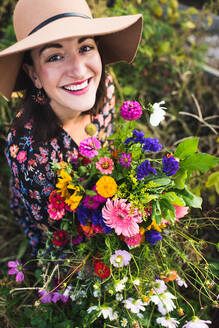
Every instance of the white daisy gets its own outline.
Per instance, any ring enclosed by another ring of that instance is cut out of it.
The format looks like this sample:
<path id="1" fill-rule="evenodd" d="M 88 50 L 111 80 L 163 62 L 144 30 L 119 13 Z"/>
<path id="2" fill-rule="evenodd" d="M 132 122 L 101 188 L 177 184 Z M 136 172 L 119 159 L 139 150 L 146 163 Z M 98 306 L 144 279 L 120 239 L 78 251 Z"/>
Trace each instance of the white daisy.
<path id="1" fill-rule="evenodd" d="M 122 301 L 123 299 L 123 295 L 121 293 L 117 293 L 116 296 L 116 300 L 118 301 Z"/>
<path id="2" fill-rule="evenodd" d="M 145 307 L 143 305 L 145 304 L 141 301 L 143 300 L 138 299 L 136 300 L 131 297 L 127 299 L 122 302 L 125 303 L 125 308 L 130 309 L 131 312 L 134 313 L 139 313 L 140 310 L 145 311 Z"/>
<path id="3" fill-rule="evenodd" d="M 115 316 L 116 317 L 114 313 L 113 312 L 112 308 L 104 305 L 103 304 L 100 308 L 100 313 L 98 314 L 98 318 L 101 315 L 103 315 L 104 319 L 110 318 L 109 319 L 111 320 L 109 321 L 115 320 Z"/>
<path id="4" fill-rule="evenodd" d="M 158 306 L 158 310 L 161 314 L 165 315 L 170 312 L 175 308 L 176 308 L 175 304 L 173 303 L 172 299 L 176 299 L 176 297 L 172 294 L 169 292 L 164 293 L 159 295 L 152 295 L 150 299 L 151 299 L 152 302 Z"/>
<path id="5" fill-rule="evenodd" d="M 167 288 L 167 287 L 164 281 L 159 279 L 156 279 L 153 284 L 153 289 L 154 293 L 159 295 L 160 294 L 164 293 Z"/>
<path id="6" fill-rule="evenodd" d="M 125 277 L 121 280 L 119 280 L 114 283 L 114 287 L 117 292 L 122 292 L 120 291 L 124 290 L 125 286 L 125 282 L 126 283 L 128 279 L 129 278 Z"/>
<path id="7" fill-rule="evenodd" d="M 120 322 L 122 327 L 126 327 L 128 323 L 128 320 L 125 318 L 123 318 Z"/>
<path id="8" fill-rule="evenodd" d="M 153 110 L 153 112 L 150 116 L 150 124 L 153 126 L 158 126 L 161 121 L 164 120 L 164 117 L 166 113 L 163 109 L 166 109 L 166 107 L 160 106 L 166 102 L 164 101 L 162 101 L 158 103 L 154 103 L 152 106 Z"/>
<path id="9" fill-rule="evenodd" d="M 100 308 L 97 306 L 92 306 L 88 308 L 87 311 L 89 313 L 90 313 L 95 310 L 98 310 Z"/>
<path id="10" fill-rule="evenodd" d="M 177 284 L 181 287 L 184 286 L 186 289 L 188 287 L 187 282 L 186 284 L 185 280 L 182 279 L 178 276 L 176 279 Z"/>
<path id="11" fill-rule="evenodd" d="M 179 322 L 179 320 L 178 322 L 175 318 L 167 317 L 160 317 L 156 319 L 156 322 L 164 327 L 171 328 L 176 328 L 178 326 Z"/>
<path id="12" fill-rule="evenodd" d="M 207 324 L 210 324 L 213 323 L 209 320 L 205 321 L 206 320 L 200 320 L 198 317 L 194 316 L 191 321 L 187 322 L 182 328 L 209 328 Z"/>

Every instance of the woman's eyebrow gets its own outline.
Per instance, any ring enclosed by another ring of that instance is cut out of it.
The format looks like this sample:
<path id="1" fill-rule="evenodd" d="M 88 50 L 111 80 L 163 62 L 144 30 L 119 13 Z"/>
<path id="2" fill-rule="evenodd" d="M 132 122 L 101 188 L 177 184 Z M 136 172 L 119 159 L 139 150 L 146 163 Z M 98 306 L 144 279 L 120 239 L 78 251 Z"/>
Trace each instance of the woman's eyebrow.
<path id="1" fill-rule="evenodd" d="M 79 39 L 78 38 L 78 42 L 79 44 L 88 39 L 93 39 L 94 41 L 94 37 L 90 36 L 85 36 L 87 37 L 83 37 Z"/>
<path id="2" fill-rule="evenodd" d="M 50 43 L 52 44 L 48 44 L 42 47 L 39 52 L 39 57 L 41 55 L 44 50 L 51 48 L 62 48 L 62 45 L 58 43 Z"/>

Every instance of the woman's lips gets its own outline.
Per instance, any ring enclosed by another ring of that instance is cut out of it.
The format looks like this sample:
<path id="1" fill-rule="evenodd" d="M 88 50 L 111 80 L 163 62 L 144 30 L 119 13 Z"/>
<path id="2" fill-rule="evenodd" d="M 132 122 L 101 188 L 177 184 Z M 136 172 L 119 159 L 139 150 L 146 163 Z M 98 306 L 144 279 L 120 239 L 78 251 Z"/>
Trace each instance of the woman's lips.
<path id="1" fill-rule="evenodd" d="M 63 87 L 61 88 L 67 92 L 76 95 L 81 95 L 87 92 L 89 88 L 91 78 L 88 79 L 83 81 L 70 84 Z"/>

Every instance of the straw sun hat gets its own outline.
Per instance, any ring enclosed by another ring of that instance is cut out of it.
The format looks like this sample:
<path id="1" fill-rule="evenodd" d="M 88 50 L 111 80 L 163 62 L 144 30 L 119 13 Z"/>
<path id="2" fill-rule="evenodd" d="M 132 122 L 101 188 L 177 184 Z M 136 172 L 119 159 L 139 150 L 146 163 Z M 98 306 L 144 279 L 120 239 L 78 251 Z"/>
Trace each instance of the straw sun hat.
<path id="1" fill-rule="evenodd" d="M 114 17 L 97 18 L 93 18 L 90 10 L 85 0 L 19 0 L 15 8 L 13 19 L 16 36 L 18 41 L 13 45 L 6 49 L 0 52 L 0 93 L 8 100 L 12 92 L 25 89 L 25 75 L 21 66 L 24 52 L 34 47 L 55 41 L 71 37 L 94 36 L 99 36 L 99 48 L 103 56 L 105 64 L 121 61 L 125 61 L 130 62 L 134 59 L 141 36 L 142 24 L 142 16 L 139 14 Z"/>

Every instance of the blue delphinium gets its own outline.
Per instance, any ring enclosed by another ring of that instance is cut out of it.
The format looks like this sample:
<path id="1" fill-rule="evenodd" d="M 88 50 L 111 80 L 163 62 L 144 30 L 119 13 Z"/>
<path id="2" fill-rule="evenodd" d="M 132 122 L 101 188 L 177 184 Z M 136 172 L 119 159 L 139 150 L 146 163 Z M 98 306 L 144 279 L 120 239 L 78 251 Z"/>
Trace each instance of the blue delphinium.
<path id="1" fill-rule="evenodd" d="M 155 245 L 158 241 L 162 240 L 162 237 L 159 231 L 157 231 L 152 229 L 150 230 L 145 232 L 145 238 L 151 245 Z"/>
<path id="2" fill-rule="evenodd" d="M 150 166 L 150 162 L 147 160 L 146 160 L 140 164 L 137 168 L 137 178 L 138 180 L 142 180 L 144 177 L 149 175 L 149 173 L 155 174 L 156 175 L 157 173 L 155 169 Z"/>
<path id="3" fill-rule="evenodd" d="M 133 130 L 132 133 L 133 133 L 133 137 L 127 138 L 124 143 L 127 144 L 131 143 L 130 142 L 143 144 L 145 141 L 144 133 L 141 131 Z"/>
<path id="4" fill-rule="evenodd" d="M 77 213 L 78 217 L 79 220 L 82 225 L 86 225 L 89 218 L 90 213 L 88 208 L 86 207 L 82 204 L 80 204 L 77 209 Z"/>
<path id="5" fill-rule="evenodd" d="M 165 172 L 167 176 L 170 176 L 174 175 L 179 168 L 179 163 L 174 157 L 171 153 L 170 155 L 165 156 L 162 161 L 163 165 L 162 171 Z"/>
<path id="6" fill-rule="evenodd" d="M 112 229 L 106 225 L 103 219 L 102 212 L 101 210 L 94 210 L 92 211 L 91 220 L 92 224 L 96 226 L 100 225 L 104 230 L 104 233 L 111 233 L 112 231 Z"/>
<path id="7" fill-rule="evenodd" d="M 143 149 L 146 151 L 158 152 L 159 151 L 162 149 L 162 145 L 160 144 L 158 139 L 149 137 L 147 138 L 145 138 Z"/>

